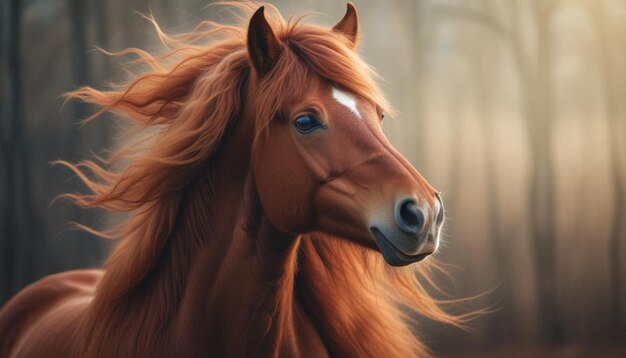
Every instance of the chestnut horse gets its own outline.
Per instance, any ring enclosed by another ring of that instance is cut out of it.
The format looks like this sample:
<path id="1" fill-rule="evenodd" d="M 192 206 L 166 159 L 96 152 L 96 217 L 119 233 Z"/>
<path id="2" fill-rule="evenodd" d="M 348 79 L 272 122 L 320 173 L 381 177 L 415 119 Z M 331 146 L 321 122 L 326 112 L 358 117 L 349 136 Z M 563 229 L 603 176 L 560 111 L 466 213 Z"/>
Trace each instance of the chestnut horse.
<path id="1" fill-rule="evenodd" d="M 205 21 L 189 34 L 168 36 L 151 20 L 168 51 L 159 57 L 134 48 L 120 53 L 135 56 L 143 71 L 121 87 L 105 91 L 85 87 L 68 95 L 101 107 L 99 114 L 110 111 L 131 124 L 126 142 L 108 158 L 68 165 L 84 182 L 91 193 L 64 195 L 81 206 L 127 213 L 124 223 L 96 235 L 121 239 L 102 270 L 79 270 L 49 276 L 19 292 L 0 312 L 0 356 L 5 357 L 193 357 L 198 356 L 405 357 L 429 354 L 412 330 L 415 315 L 458 325 L 462 319 L 441 309 L 442 302 L 431 298 L 417 278 L 430 280 L 422 264 L 412 266 L 437 250 L 444 217 L 442 198 L 386 139 L 381 128 L 382 112 L 390 108 L 373 81 L 374 74 L 356 53 L 359 26 L 355 8 L 350 3 L 344 18 L 331 29 L 298 21 L 285 21 L 274 7 L 245 2 L 234 4 L 249 21 L 227 26 Z"/>

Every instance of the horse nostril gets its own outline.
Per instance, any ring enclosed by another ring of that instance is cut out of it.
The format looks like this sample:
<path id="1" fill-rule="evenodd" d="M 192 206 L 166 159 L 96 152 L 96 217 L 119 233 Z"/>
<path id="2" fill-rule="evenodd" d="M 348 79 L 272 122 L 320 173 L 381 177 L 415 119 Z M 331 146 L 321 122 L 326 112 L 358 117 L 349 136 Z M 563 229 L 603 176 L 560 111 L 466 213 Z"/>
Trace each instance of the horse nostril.
<path id="1" fill-rule="evenodd" d="M 405 202 L 402 206 L 400 210 L 400 214 L 402 219 L 404 223 L 410 226 L 416 226 L 420 224 L 419 211 L 414 203 L 410 202 Z"/>
<path id="2" fill-rule="evenodd" d="M 405 199 L 397 204 L 395 219 L 397 224 L 401 230 L 412 235 L 417 235 L 421 230 L 424 224 L 424 215 L 417 205 L 415 199 Z"/>

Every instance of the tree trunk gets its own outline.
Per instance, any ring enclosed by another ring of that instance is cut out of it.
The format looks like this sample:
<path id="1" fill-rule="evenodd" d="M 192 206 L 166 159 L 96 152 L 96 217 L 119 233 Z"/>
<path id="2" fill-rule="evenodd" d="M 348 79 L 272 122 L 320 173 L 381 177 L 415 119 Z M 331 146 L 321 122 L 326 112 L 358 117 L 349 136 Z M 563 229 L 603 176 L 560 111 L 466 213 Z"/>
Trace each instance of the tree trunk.
<path id="1" fill-rule="evenodd" d="M 531 243 L 532 250 L 535 262 L 535 281 L 538 296 L 540 332 L 539 338 L 546 343 L 561 343 L 564 337 L 563 327 L 558 309 L 556 283 L 556 243 L 554 185 L 553 165 L 551 149 L 552 137 L 551 118 L 553 114 L 552 105 L 547 98 L 549 90 L 541 91 L 542 86 L 545 90 L 546 83 L 537 85 L 531 93 L 527 94 L 530 98 L 529 105 L 533 108 L 527 108 L 530 134 L 531 156 L 533 163 L 529 192 L 529 212 Z"/>
<path id="2" fill-rule="evenodd" d="M 556 209 L 554 193 L 554 168 L 552 158 L 553 119 L 555 114 L 554 110 L 553 69 L 553 35 L 551 27 L 551 21 L 556 1 L 546 2 L 542 0 L 533 0 L 533 15 L 536 26 L 536 64 L 532 76 L 525 85 L 527 122 L 533 169 L 529 192 L 529 212 L 531 240 L 535 263 L 535 278 L 538 296 L 540 331 L 540 336 L 546 343 L 559 344 L 564 341 L 564 327 L 560 316 L 557 293 L 556 250 Z"/>
<path id="3" fill-rule="evenodd" d="M 493 114 L 490 105 L 491 94 L 490 89 L 493 85 L 490 81 L 490 70 L 486 65 L 496 57 L 490 43 L 478 43 L 473 47 L 480 52 L 475 54 L 476 84 L 477 101 L 484 140 L 483 153 L 485 160 L 484 172 L 486 176 L 488 231 L 494 254 L 497 276 L 497 291 L 501 303 L 499 311 L 493 315 L 495 322 L 491 336 L 496 344 L 501 345 L 509 342 L 505 341 L 512 336 L 510 327 L 515 327 L 514 319 L 510 306 L 513 302 L 511 296 L 513 289 L 510 284 L 513 274 L 509 266 L 507 245 L 504 240 L 500 217 L 502 210 L 499 199 L 497 187 L 498 183 L 498 173 L 496 163 L 495 131 Z"/>
<path id="4" fill-rule="evenodd" d="M 71 22 L 72 53 L 72 60 L 75 86 L 83 86 L 87 84 L 89 80 L 89 66 L 87 58 L 86 33 L 85 19 L 86 13 L 84 8 L 85 4 L 84 0 L 68 0 L 68 6 Z M 77 150 L 80 146 L 80 140 L 74 134 L 73 129 L 67 137 L 64 154 L 66 160 L 72 160 L 76 159 Z M 86 106 L 82 103 L 76 101 L 72 104 L 73 108 L 73 114 L 74 120 L 83 120 L 87 115 Z"/>
<path id="5" fill-rule="evenodd" d="M 620 123 L 620 111 L 619 106 L 620 98 L 614 78 L 617 74 L 611 57 L 610 44 L 610 37 L 611 31 L 607 28 L 609 19 L 606 13 L 605 3 L 601 2 L 599 7 L 590 9 L 597 33 L 600 51 L 599 55 L 601 64 L 602 78 L 604 87 L 605 109 L 607 120 L 609 155 L 611 167 L 611 177 L 613 193 L 613 206 L 612 211 L 613 215 L 611 224 L 608 249 L 609 283 L 609 327 L 611 338 L 618 339 L 624 336 L 626 332 L 622 326 L 621 271 L 621 260 L 622 240 L 626 224 L 626 191 L 624 187 L 624 170 L 620 144 L 623 129 Z"/>
<path id="6" fill-rule="evenodd" d="M 427 141 L 426 130 L 425 90 L 427 65 L 426 60 L 427 51 L 424 32 L 429 28 L 428 18 L 424 16 L 424 1 L 399 2 L 397 17 L 401 23 L 403 30 L 416 40 L 405 43 L 409 47 L 413 65 L 406 75 L 412 80 L 408 81 L 409 86 L 404 95 L 405 112 L 400 114 L 406 117 L 405 125 L 417 129 L 405 131 L 410 137 L 409 142 L 404 138 L 403 143 L 411 143 L 409 156 L 415 167 L 421 170 L 426 164 Z"/>
<path id="7" fill-rule="evenodd" d="M 35 246 L 32 242 L 34 236 L 38 228 L 37 214 L 33 204 L 29 155 L 25 137 L 26 130 L 25 125 L 26 121 L 23 112 L 21 63 L 21 24 L 22 4 L 20 0 L 11 0 L 9 4 L 8 19 L 8 52 L 7 56 L 9 89 L 8 120 L 9 124 L 8 135 L 5 142 L 7 150 L 5 167 L 7 175 L 6 190 L 7 206 L 5 215 L 7 223 L 6 232 L 6 261 L 3 268 L 7 270 L 7 296 L 11 295 L 24 284 L 33 279 L 32 265 L 23 264 L 19 258 L 31 257 Z"/>

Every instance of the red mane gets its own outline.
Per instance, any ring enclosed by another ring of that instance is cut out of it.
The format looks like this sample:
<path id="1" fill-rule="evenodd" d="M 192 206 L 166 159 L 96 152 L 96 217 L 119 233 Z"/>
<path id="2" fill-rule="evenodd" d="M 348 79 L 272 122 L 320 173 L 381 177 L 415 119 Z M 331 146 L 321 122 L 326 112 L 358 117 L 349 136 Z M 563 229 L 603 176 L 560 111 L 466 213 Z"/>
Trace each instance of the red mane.
<path id="1" fill-rule="evenodd" d="M 120 241 L 105 265 L 106 273 L 99 284 L 84 327 L 91 337 L 113 337 L 130 331 L 145 332 L 149 326 L 157 332 L 178 307 L 186 277 L 185 273 L 205 225 L 196 215 L 202 208 L 186 199 L 199 191 L 210 198 L 213 191 L 211 176 L 216 174 L 203 169 L 218 153 L 220 142 L 242 107 L 240 91 L 251 69 L 246 49 L 246 21 L 230 26 L 204 21 L 191 33 L 170 36 L 163 33 L 151 18 L 166 51 L 164 55 L 154 56 L 138 49 L 128 49 L 114 55 L 135 56 L 130 65 L 142 65 L 143 71 L 115 89 L 103 91 L 88 87 L 71 92 L 67 97 L 98 105 L 101 109 L 93 117 L 109 111 L 129 124 L 125 134 L 128 139 L 107 158 L 73 164 L 63 162 L 81 178 L 91 192 L 87 195 L 71 194 L 63 195 L 83 207 L 104 209 L 128 214 L 121 224 L 100 232 L 88 229 L 95 234 Z M 421 342 L 415 337 L 407 308 L 433 320 L 459 325 L 466 318 L 448 314 L 440 306 L 446 303 L 430 297 L 418 278 L 431 282 L 428 266 L 433 267 L 432 261 L 402 269 L 387 269 L 379 253 L 342 241 L 315 234 L 299 247 L 295 290 L 306 306 L 318 315 L 313 320 L 333 351 L 345 356 L 410 356 L 427 354 Z M 307 73 L 313 73 L 389 109 L 388 104 L 375 84 L 373 72 L 348 45 L 346 39 L 319 26 L 302 24 L 300 20 L 285 22 L 274 7 L 266 5 L 267 14 L 277 36 L 293 50 L 282 56 L 276 67 L 276 88 L 267 90 L 272 96 L 258 99 L 262 118 L 271 118 L 282 98 L 301 85 L 299 79 Z M 229 5 L 241 11 L 243 20 L 247 20 L 259 4 L 237 3 Z M 88 353 L 115 352 L 115 348 L 98 346 L 107 339 L 92 339 Z M 138 346 L 164 344 L 138 332 Z M 385 351 L 376 351 L 376 347 L 385 347 Z M 180 221 L 187 223 L 182 231 Z M 358 336 L 347 334 L 358 331 Z"/>

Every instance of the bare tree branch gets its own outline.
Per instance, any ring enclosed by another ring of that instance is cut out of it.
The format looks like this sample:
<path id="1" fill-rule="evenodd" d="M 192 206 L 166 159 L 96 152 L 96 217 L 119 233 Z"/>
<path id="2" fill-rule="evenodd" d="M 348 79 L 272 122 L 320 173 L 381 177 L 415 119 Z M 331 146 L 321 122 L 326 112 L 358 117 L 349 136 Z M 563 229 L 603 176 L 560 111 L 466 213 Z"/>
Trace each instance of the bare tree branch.
<path id="1" fill-rule="evenodd" d="M 433 13 L 437 15 L 443 15 L 467 21 L 481 25 L 493 31 L 507 41 L 518 41 L 518 40 L 514 32 L 500 21 L 487 13 L 464 6 L 452 6 L 441 4 L 436 4 L 433 9 Z"/>
<path id="2" fill-rule="evenodd" d="M 465 6 L 454 6 L 442 4 L 438 4 L 433 7 L 433 13 L 442 16 L 446 16 L 476 24 L 484 27 L 492 31 L 502 39 L 512 52 L 512 59 L 519 72 L 520 81 L 524 81 L 529 78 L 528 76 L 531 72 L 531 66 L 530 55 L 524 50 L 518 25 L 519 21 L 513 21 L 514 25 L 513 27 L 506 26 L 498 19 L 492 15 L 484 11 L 475 9 Z M 517 9 L 515 5 L 512 16 L 517 20 Z"/>

